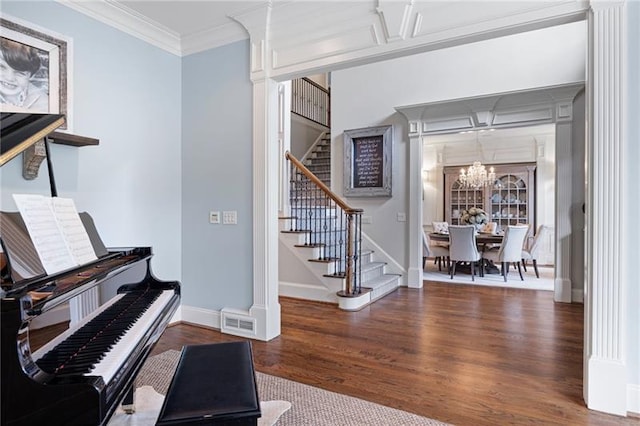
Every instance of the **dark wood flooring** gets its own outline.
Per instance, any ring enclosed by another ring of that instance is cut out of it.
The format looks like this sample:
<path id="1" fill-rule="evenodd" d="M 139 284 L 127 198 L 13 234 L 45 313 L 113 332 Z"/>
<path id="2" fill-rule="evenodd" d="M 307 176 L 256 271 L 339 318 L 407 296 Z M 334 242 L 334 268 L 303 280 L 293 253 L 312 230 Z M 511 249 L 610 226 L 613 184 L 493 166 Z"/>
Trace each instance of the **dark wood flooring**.
<path id="1" fill-rule="evenodd" d="M 582 396 L 583 352 L 583 304 L 554 304 L 551 292 L 459 285 L 426 282 L 423 289 L 402 288 L 359 312 L 340 311 L 334 305 L 281 298 L 282 328 L 280 336 L 268 342 L 252 340 L 255 368 L 261 372 L 282 377 L 458 425 L 640 425 L 640 418 L 609 415 L 586 409 Z M 195 326 L 181 324 L 167 328 L 154 350 L 154 354 L 183 345 L 238 340 L 242 338 Z"/>

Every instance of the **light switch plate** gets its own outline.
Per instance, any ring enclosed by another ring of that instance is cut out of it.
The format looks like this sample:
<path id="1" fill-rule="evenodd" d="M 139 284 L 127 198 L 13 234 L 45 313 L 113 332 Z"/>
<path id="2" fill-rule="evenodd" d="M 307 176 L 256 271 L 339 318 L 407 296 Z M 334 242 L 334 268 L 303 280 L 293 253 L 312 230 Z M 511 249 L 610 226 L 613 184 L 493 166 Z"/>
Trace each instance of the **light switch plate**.
<path id="1" fill-rule="evenodd" d="M 212 224 L 219 224 L 220 222 L 220 212 L 218 211 L 210 211 L 209 222 Z"/>
<path id="2" fill-rule="evenodd" d="M 237 224 L 237 211 L 224 211 L 223 214 L 223 224 Z"/>

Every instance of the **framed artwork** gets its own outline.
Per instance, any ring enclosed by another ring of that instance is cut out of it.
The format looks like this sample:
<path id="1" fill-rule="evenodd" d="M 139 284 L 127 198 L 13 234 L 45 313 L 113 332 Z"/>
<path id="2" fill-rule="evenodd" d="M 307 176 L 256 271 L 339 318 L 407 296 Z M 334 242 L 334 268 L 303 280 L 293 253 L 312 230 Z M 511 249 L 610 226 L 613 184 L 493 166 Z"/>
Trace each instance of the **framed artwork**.
<path id="1" fill-rule="evenodd" d="M 359 129 L 345 130 L 344 135 L 344 195 L 348 197 L 392 197 L 392 143 L 393 129 L 391 125 L 382 126 Z"/>
<path id="2" fill-rule="evenodd" d="M 59 128 L 71 130 L 71 105 L 70 86 L 71 68 L 70 70 L 71 43 L 70 39 L 21 20 L 3 15 L 0 19 L 0 112 L 25 112 L 65 114 L 67 123 Z"/>

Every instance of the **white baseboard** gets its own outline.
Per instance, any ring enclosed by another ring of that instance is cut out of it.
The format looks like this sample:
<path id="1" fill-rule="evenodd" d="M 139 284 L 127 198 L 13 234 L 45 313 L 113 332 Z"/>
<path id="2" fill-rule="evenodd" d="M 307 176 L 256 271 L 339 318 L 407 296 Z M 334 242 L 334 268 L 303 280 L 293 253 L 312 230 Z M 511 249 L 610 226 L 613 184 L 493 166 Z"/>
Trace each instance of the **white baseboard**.
<path id="1" fill-rule="evenodd" d="M 640 384 L 627 384 L 627 413 L 637 416 L 640 416 Z"/>
<path id="2" fill-rule="evenodd" d="M 572 289 L 572 302 L 575 303 L 584 303 L 584 293 L 582 289 Z"/>
<path id="3" fill-rule="evenodd" d="M 179 309 L 181 313 L 180 317 L 181 321 L 216 329 L 221 329 L 221 317 L 220 312 L 189 306 L 181 305 Z"/>
<path id="4" fill-rule="evenodd" d="M 168 325 L 174 325 L 180 323 L 182 319 L 182 306 L 178 306 L 178 307 L 174 314 L 170 320 Z"/>
<path id="5" fill-rule="evenodd" d="M 307 284 L 279 281 L 279 295 L 288 297 L 332 303 L 338 304 L 338 299 L 336 293 L 331 291 L 327 287 L 319 285 Z"/>
<path id="6" fill-rule="evenodd" d="M 629 395 L 627 380 L 627 370 L 624 364 L 618 360 L 606 359 L 591 356 L 588 362 L 586 382 L 587 387 L 586 398 L 587 407 L 590 409 L 621 416 L 626 416 L 628 409 L 628 403 L 627 399 Z"/>

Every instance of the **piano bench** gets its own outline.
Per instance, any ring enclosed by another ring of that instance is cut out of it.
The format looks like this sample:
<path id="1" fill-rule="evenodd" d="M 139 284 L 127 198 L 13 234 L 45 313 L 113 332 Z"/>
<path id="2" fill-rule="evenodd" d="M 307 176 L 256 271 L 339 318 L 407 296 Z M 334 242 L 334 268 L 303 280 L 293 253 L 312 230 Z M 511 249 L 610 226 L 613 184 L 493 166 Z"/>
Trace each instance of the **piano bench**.
<path id="1" fill-rule="evenodd" d="M 257 421 L 261 414 L 254 369 L 251 346 L 248 341 L 240 341 L 210 344 L 188 345 L 183 347 L 179 362 L 171 382 L 157 421 L 156 426 L 175 425 L 232 425 L 236 426 L 257 425 Z"/>

